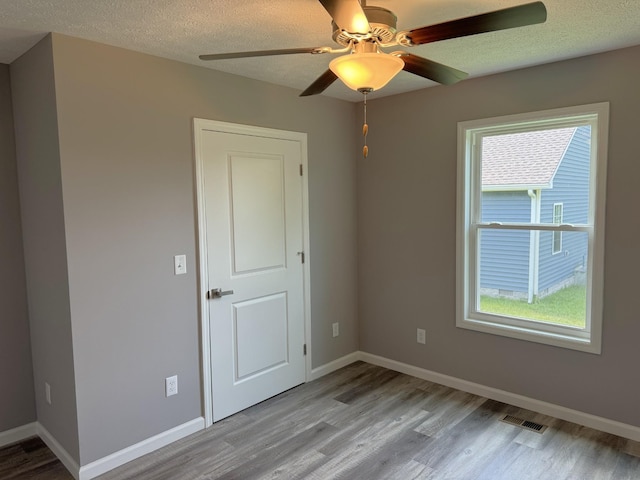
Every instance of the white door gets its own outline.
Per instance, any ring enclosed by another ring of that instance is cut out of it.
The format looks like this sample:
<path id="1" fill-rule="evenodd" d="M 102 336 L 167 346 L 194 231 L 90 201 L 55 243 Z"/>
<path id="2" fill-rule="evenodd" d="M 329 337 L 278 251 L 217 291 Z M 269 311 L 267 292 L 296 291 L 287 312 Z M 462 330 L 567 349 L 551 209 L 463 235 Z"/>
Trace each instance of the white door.
<path id="1" fill-rule="evenodd" d="M 217 421 L 304 382 L 305 378 L 305 361 L 303 349 L 305 341 L 303 202 L 303 186 L 301 174 L 302 141 L 241 133 L 230 133 L 206 127 L 197 132 L 197 153 L 201 161 L 200 198 L 203 203 L 206 250 L 207 285 L 202 286 L 207 292 L 209 327 L 213 421 Z"/>

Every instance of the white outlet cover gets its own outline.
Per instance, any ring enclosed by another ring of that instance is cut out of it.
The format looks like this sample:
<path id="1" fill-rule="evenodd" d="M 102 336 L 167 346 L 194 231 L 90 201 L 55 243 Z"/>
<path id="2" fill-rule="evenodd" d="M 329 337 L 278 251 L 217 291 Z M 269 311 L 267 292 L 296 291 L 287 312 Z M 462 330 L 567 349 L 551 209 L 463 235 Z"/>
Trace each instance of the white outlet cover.
<path id="1" fill-rule="evenodd" d="M 417 342 L 421 344 L 426 344 L 426 331 L 423 329 L 417 329 Z"/>
<path id="2" fill-rule="evenodd" d="M 173 375 L 175 376 L 167 377 L 165 380 L 165 391 L 166 397 L 172 396 L 177 394 L 178 392 L 178 379 L 177 375 Z"/>
<path id="3" fill-rule="evenodd" d="M 339 322 L 338 324 L 337 322 L 332 324 L 332 329 L 333 337 L 338 337 L 339 335 Z"/>
<path id="4" fill-rule="evenodd" d="M 178 255 L 174 256 L 174 274 L 177 275 L 187 274 L 186 261 L 186 255 L 182 254 L 184 255 Z"/>

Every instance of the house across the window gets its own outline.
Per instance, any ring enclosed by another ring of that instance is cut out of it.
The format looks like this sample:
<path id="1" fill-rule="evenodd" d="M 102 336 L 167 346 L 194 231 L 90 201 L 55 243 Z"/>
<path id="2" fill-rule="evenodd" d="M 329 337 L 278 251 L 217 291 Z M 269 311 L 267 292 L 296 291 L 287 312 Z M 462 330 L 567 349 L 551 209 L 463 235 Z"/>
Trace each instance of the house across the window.
<path id="1" fill-rule="evenodd" d="M 559 110 L 459 123 L 458 300 L 457 326 L 466 328 L 597 353 L 600 348 L 603 255 L 604 199 L 608 104 L 598 104 Z"/>
<path id="2" fill-rule="evenodd" d="M 568 224 L 587 224 L 589 204 L 589 185 L 591 126 L 556 129 L 489 136 L 483 137 L 481 162 L 482 180 L 482 222 L 513 222 L 525 224 L 552 223 L 558 225 L 563 224 L 563 205 L 567 204 Z M 481 248 L 480 295 L 503 296 L 526 300 L 530 303 L 571 285 L 584 285 L 587 250 L 587 240 L 585 235 L 571 236 L 562 256 L 562 231 L 544 232 L 504 232 L 493 230 L 482 233 Z M 584 327 L 584 317 L 580 323 Z"/>

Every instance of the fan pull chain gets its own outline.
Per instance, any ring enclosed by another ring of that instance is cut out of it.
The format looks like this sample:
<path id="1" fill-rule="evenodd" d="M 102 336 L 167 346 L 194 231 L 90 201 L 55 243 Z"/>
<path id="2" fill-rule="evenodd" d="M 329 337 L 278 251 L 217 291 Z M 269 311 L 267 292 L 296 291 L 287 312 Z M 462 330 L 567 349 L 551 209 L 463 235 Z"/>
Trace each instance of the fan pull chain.
<path id="1" fill-rule="evenodd" d="M 368 132 L 367 115 L 367 92 L 363 92 L 364 98 L 364 112 L 363 135 L 364 139 L 363 154 L 363 158 L 367 158 L 368 154 L 367 137 Z"/>

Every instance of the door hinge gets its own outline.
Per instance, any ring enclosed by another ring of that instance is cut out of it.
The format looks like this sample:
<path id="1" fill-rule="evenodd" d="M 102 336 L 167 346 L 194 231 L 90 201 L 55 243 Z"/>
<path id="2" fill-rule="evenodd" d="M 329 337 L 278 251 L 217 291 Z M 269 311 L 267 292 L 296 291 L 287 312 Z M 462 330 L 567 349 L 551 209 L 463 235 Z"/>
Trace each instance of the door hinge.
<path id="1" fill-rule="evenodd" d="M 306 357 L 307 353 L 307 346 L 305 343 L 303 346 L 303 355 L 305 355 Z"/>
<path id="2" fill-rule="evenodd" d="M 300 176 L 303 176 L 303 164 L 300 164 L 299 167 Z"/>
<path id="3" fill-rule="evenodd" d="M 297 252 L 297 255 L 299 255 L 301 259 L 301 263 L 304 264 L 305 262 L 305 252 L 303 251 L 299 251 L 301 252 Z"/>

